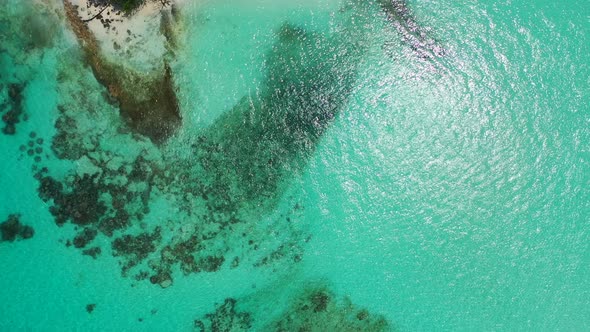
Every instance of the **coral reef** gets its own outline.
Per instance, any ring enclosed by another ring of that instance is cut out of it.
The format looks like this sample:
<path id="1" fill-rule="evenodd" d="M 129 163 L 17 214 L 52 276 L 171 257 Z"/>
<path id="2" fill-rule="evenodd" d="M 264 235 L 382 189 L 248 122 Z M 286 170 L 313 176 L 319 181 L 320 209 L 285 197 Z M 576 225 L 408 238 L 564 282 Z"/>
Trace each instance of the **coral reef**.
<path id="1" fill-rule="evenodd" d="M 16 240 L 20 240 L 29 239 L 34 236 L 34 230 L 31 226 L 25 225 L 20 222 L 20 215 L 16 214 L 10 214 L 4 222 L 0 223 L 1 241 L 7 241 L 12 242 Z"/>
<path id="2" fill-rule="evenodd" d="M 101 254 L 102 250 L 100 247 L 91 247 L 93 248 L 86 249 L 82 251 L 83 254 L 91 257 L 95 259 Z"/>
<path id="3" fill-rule="evenodd" d="M 153 233 L 143 233 L 136 236 L 130 235 L 128 234 L 117 238 L 112 242 L 113 256 L 120 256 L 124 257 L 123 270 L 124 273 L 130 268 L 138 264 L 149 256 L 148 255 L 156 250 L 158 242 L 161 240 L 161 233 L 160 228 L 156 228 Z"/>

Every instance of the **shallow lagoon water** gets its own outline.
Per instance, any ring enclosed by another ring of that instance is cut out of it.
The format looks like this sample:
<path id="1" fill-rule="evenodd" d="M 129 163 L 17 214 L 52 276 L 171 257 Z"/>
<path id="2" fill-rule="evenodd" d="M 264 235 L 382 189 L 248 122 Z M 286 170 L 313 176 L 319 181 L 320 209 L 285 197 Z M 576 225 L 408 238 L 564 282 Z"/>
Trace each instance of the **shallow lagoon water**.
<path id="1" fill-rule="evenodd" d="M 184 32 L 171 64 L 184 124 L 163 147 L 131 133 L 85 62 L 75 38 L 62 18 L 43 12 L 42 26 L 55 26 L 51 38 L 30 38 L 23 28 L 31 3 L 7 1 L 0 11 L 2 114 L 16 108 L 10 84 L 21 84 L 21 110 L 14 135 L 0 135 L 2 158 L 0 221 L 15 213 L 36 231 L 33 238 L 1 243 L 0 330 L 189 330 L 212 326 L 210 315 L 229 298 L 236 299 L 234 323 L 255 330 L 276 330 L 275 321 L 305 297 L 326 294 L 332 300 L 321 314 L 336 320 L 366 309 L 374 319 L 383 316 L 388 323 L 361 326 L 389 330 L 584 330 L 589 328 L 590 270 L 590 176 L 589 7 L 585 2 L 518 4 L 508 2 L 406 3 L 428 43 L 412 45 L 407 27 L 388 21 L 378 5 L 345 5 L 339 1 L 278 3 L 263 1 L 189 3 L 183 7 Z M 100 174 L 100 186 L 93 187 L 111 209 L 113 194 L 131 195 L 123 209 L 130 213 L 129 224 L 107 236 L 104 220 L 121 209 L 107 210 L 96 225 L 68 219 L 59 227 L 49 210 L 66 190 L 45 201 L 40 198 L 36 173 L 44 166 L 49 170 L 44 174 L 72 189 L 77 177 Z M 161 227 L 157 248 L 125 274 L 120 265 L 139 259 L 132 255 L 114 255 L 113 241 L 125 235 L 150 234 Z M 161 255 L 166 245 L 185 244 L 193 234 L 208 234 L 195 258 L 200 272 L 183 273 L 192 266 Z M 281 128 L 283 116 L 298 114 L 296 104 L 325 115 L 318 126 L 307 130 L 305 116 L 295 116 L 296 122 Z M 143 271 L 156 276 L 164 268 L 174 281 L 166 288 L 137 277 Z M 81 250 L 69 245 L 85 229 L 99 229 L 97 237 Z M 215 272 L 198 259 L 225 257 Z M 273 89 L 293 86 L 303 82 L 303 88 L 277 97 Z M 271 158 L 253 177 L 244 176 L 243 165 L 260 167 Z M 218 230 L 211 227 L 233 217 L 240 221 Z M 81 251 L 96 246 L 103 250 L 95 259 Z M 330 71 L 342 79 L 336 84 L 327 72 L 309 73 L 306 68 Z M 439 45 L 445 53 L 438 57 L 427 45 Z M 114 174 L 121 166 L 127 168 L 125 180 Z M 106 186 L 121 180 L 122 193 Z M 256 130 L 268 122 L 273 127 L 258 135 Z M 308 100 L 328 100 L 325 105 L 310 104 Z M 309 90 L 315 74 L 321 84 Z M 270 78 L 287 77 L 283 86 Z M 290 133 L 298 144 L 284 143 Z M 318 330 L 334 328 L 315 324 Z M 89 314 L 87 304 L 97 304 Z"/>

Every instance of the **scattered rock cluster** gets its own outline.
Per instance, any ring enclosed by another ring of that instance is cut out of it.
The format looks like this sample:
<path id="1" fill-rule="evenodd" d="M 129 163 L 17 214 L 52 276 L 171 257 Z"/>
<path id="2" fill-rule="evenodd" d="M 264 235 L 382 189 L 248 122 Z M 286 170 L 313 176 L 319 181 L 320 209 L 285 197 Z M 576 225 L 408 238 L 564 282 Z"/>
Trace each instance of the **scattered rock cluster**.
<path id="1" fill-rule="evenodd" d="M 109 237 L 113 236 L 117 231 L 121 231 L 127 228 L 133 220 L 141 220 L 145 213 L 149 212 L 148 202 L 151 192 L 151 187 L 143 169 L 145 161 L 139 156 L 131 165 L 122 166 L 115 170 L 103 166 L 100 173 L 90 174 L 76 174 L 63 181 L 59 181 L 47 174 L 48 170 L 44 168 L 37 172 L 36 177 L 39 181 L 38 193 L 40 198 L 47 203 L 52 203 L 49 210 L 55 219 L 56 224 L 60 226 L 69 221 L 81 229 L 73 240 L 74 248 L 85 249 L 98 236 L 99 232 Z M 84 253 L 94 257 L 101 253 L 100 248 L 94 248 L 86 249 Z M 116 179 L 122 177 L 126 180 L 117 184 Z M 128 186 L 133 186 L 134 190 L 130 190 Z"/>

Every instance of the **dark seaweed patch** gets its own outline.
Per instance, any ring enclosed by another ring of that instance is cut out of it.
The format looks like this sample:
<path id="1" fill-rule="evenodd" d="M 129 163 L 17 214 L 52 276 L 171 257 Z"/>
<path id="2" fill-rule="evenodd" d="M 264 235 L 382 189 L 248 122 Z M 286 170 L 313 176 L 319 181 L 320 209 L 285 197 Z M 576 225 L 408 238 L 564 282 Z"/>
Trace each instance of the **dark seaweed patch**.
<path id="1" fill-rule="evenodd" d="M 96 230 L 89 228 L 84 228 L 75 238 L 74 236 L 73 243 L 75 248 L 82 248 L 86 247 L 86 245 L 94 239 L 98 233 Z"/>
<path id="2" fill-rule="evenodd" d="M 55 128 L 57 129 L 57 133 L 53 138 L 51 147 L 55 155 L 60 159 L 73 160 L 77 160 L 83 156 L 86 150 L 79 134 L 74 129 L 77 125 L 76 120 L 72 117 L 67 115 L 64 107 L 60 105 L 58 108 L 60 115 L 55 124 Z M 96 142 L 91 142 L 95 145 L 96 145 Z"/>
<path id="3" fill-rule="evenodd" d="M 158 273 L 150 277 L 150 282 L 153 284 L 157 284 L 161 286 L 162 288 L 166 288 L 172 285 L 173 279 L 172 281 L 172 277 L 169 272 L 162 271 L 158 271 Z"/>
<path id="4" fill-rule="evenodd" d="M 91 175 L 85 174 L 81 177 L 76 175 L 70 184 L 71 191 L 59 190 L 64 186 L 50 177 L 46 176 L 41 178 L 41 186 L 39 187 L 40 195 L 46 201 L 52 198 L 54 204 L 49 210 L 55 218 L 57 224 L 62 226 L 65 222 L 70 221 L 75 224 L 81 226 L 97 223 L 103 215 L 107 212 L 107 208 L 100 196 L 100 188 L 96 181 L 98 175 Z"/>
<path id="5" fill-rule="evenodd" d="M 365 47 L 339 35 L 329 38 L 321 34 L 309 33 L 298 27 L 286 24 L 278 31 L 278 40 L 268 55 L 268 72 L 257 96 L 247 96 L 203 134 L 195 144 L 195 151 L 204 170 L 208 172 L 214 185 L 211 193 L 229 204 L 226 209 L 233 210 L 244 204 L 272 207 L 281 195 L 284 182 L 294 173 L 300 171 L 315 148 L 320 138 L 344 105 L 353 89 L 358 62 Z"/>

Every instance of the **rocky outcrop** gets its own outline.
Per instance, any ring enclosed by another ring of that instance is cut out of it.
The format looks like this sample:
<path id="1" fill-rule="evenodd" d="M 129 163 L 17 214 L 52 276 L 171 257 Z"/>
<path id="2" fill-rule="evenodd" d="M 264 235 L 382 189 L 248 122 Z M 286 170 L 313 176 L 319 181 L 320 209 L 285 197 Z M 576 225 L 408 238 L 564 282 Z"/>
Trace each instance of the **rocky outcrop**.
<path id="1" fill-rule="evenodd" d="M 81 45 L 87 62 L 91 67 L 97 80 L 106 87 L 110 95 L 118 101 L 121 116 L 134 131 L 148 137 L 156 144 L 161 144 L 169 138 L 181 124 L 181 117 L 170 68 L 165 62 L 160 72 L 154 72 L 144 75 L 133 70 L 109 61 L 101 52 L 99 44 L 92 32 L 78 15 L 76 7 L 66 0 L 64 6 L 67 20 Z"/>

